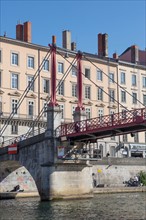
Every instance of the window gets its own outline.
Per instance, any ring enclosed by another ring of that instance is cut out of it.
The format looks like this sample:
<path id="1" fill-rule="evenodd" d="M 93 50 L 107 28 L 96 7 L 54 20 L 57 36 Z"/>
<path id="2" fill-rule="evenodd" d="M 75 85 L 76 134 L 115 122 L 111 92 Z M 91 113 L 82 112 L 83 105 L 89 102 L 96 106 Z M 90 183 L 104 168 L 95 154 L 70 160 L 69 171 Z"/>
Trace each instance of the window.
<path id="1" fill-rule="evenodd" d="M 126 84 L 125 72 L 121 72 L 121 84 Z"/>
<path id="2" fill-rule="evenodd" d="M 30 56 L 28 56 L 27 63 L 28 67 L 30 68 L 34 68 L 34 57 Z"/>
<path id="3" fill-rule="evenodd" d="M 101 70 L 97 70 L 97 80 L 102 81 L 103 79 L 102 71 Z"/>
<path id="4" fill-rule="evenodd" d="M 2 61 L 2 51 L 0 49 L 0 64 Z"/>
<path id="5" fill-rule="evenodd" d="M 87 119 L 90 119 L 91 117 L 91 109 L 90 108 L 86 108 L 85 111 L 87 115 Z"/>
<path id="6" fill-rule="evenodd" d="M 58 63 L 58 73 L 62 73 L 62 75 L 64 71 L 63 64 L 64 63 L 58 62 Z"/>
<path id="7" fill-rule="evenodd" d="M 59 81 L 58 86 L 58 94 L 60 95 L 64 95 L 64 82 Z"/>
<path id="8" fill-rule="evenodd" d="M 18 125 L 14 124 L 16 125 L 12 125 L 11 128 L 11 134 L 18 134 Z"/>
<path id="9" fill-rule="evenodd" d="M 72 84 L 72 95 L 73 97 L 77 97 L 77 84 Z"/>
<path id="10" fill-rule="evenodd" d="M 28 114 L 29 116 L 33 116 L 34 114 L 34 102 L 33 101 L 29 101 L 28 108 Z"/>
<path id="11" fill-rule="evenodd" d="M 134 143 L 139 143 L 139 137 L 138 133 L 134 133 Z"/>
<path id="12" fill-rule="evenodd" d="M 28 76 L 28 83 L 29 89 L 30 91 L 34 91 L 34 83 L 33 76 Z"/>
<path id="13" fill-rule="evenodd" d="M 72 106 L 72 120 L 74 118 L 74 114 L 76 107 L 77 106 Z"/>
<path id="14" fill-rule="evenodd" d="M 2 110 L 2 97 L 0 97 L 0 117 L 1 117 L 3 113 Z"/>
<path id="15" fill-rule="evenodd" d="M 12 99 L 12 104 L 11 102 L 12 109 L 12 113 L 17 114 L 17 108 L 18 100 L 14 99 Z"/>
<path id="16" fill-rule="evenodd" d="M 91 97 L 91 91 L 89 90 L 91 90 L 90 86 L 85 86 L 85 97 L 86 99 L 90 99 Z"/>
<path id="17" fill-rule="evenodd" d="M 98 108 L 98 116 L 100 119 L 100 123 L 102 126 L 103 119 L 104 111 L 101 107 L 99 110 Z"/>
<path id="18" fill-rule="evenodd" d="M 143 103 L 146 107 L 146 95 L 144 93 L 143 96 Z"/>
<path id="19" fill-rule="evenodd" d="M 115 102 L 115 91 L 111 89 L 109 91 L 109 102 Z"/>
<path id="20" fill-rule="evenodd" d="M 44 106 L 43 104 L 44 108 L 44 114 L 43 114 L 46 119 L 47 116 L 47 111 L 46 113 L 47 109 L 47 102 L 44 102 Z"/>
<path id="21" fill-rule="evenodd" d="M 114 110 L 111 109 L 110 112 L 110 120 L 113 124 L 114 118 L 114 114 L 115 114 Z"/>
<path id="22" fill-rule="evenodd" d="M 134 74 L 132 74 L 132 86 L 136 86 L 137 82 L 136 75 Z"/>
<path id="23" fill-rule="evenodd" d="M 1 88 L 2 76 L 2 72 L 0 70 L 0 86 Z"/>
<path id="24" fill-rule="evenodd" d="M 109 73 L 109 81 L 110 83 L 114 83 L 114 73 Z"/>
<path id="25" fill-rule="evenodd" d="M 134 93 L 133 91 L 132 96 L 133 96 L 132 99 L 133 104 L 137 104 L 137 93 Z"/>
<path id="26" fill-rule="evenodd" d="M 102 88 L 98 88 L 97 99 L 98 100 L 103 101 L 103 89 Z"/>
<path id="27" fill-rule="evenodd" d="M 85 77 L 89 79 L 90 79 L 90 69 L 86 68 L 85 69 Z"/>
<path id="28" fill-rule="evenodd" d="M 142 80 L 143 84 L 142 82 L 143 85 L 143 88 L 146 88 L 146 77 L 143 77 Z"/>
<path id="29" fill-rule="evenodd" d="M 18 89 L 18 74 L 12 73 L 11 76 L 11 88 L 16 89 Z"/>
<path id="30" fill-rule="evenodd" d="M 60 105 L 59 108 L 60 106 L 61 114 L 61 118 L 64 119 L 64 105 Z"/>
<path id="31" fill-rule="evenodd" d="M 46 79 L 43 79 L 43 92 L 48 93 L 49 95 L 50 89 L 50 81 Z"/>
<path id="32" fill-rule="evenodd" d="M 49 61 L 48 60 L 44 60 L 43 66 L 43 70 L 48 71 L 49 71 Z"/>
<path id="33" fill-rule="evenodd" d="M 102 117 L 104 114 L 104 110 L 100 108 L 99 110 L 98 108 L 98 117 Z"/>
<path id="34" fill-rule="evenodd" d="M 18 65 L 18 54 L 16 53 L 12 53 L 11 56 L 11 64 L 16 65 Z"/>
<path id="35" fill-rule="evenodd" d="M 75 64 L 72 68 L 72 76 L 77 76 L 77 66 Z"/>
<path id="36" fill-rule="evenodd" d="M 126 119 L 127 115 L 126 116 L 127 112 L 125 109 L 122 109 L 122 119 Z"/>
<path id="37" fill-rule="evenodd" d="M 126 102 L 126 92 L 125 91 L 121 91 L 121 102 Z"/>

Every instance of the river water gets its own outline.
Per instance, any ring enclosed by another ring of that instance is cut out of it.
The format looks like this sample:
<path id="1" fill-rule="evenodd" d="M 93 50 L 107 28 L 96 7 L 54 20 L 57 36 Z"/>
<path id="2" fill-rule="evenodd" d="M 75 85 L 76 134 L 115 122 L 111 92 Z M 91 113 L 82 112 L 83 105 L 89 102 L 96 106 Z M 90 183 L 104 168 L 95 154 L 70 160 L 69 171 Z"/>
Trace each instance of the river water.
<path id="1" fill-rule="evenodd" d="M 42 202 L 37 198 L 26 198 L 7 200 L 0 200 L 0 220 L 89 220 L 146 220 L 146 193 L 142 193 L 129 193 L 107 194 L 96 194 L 93 198 L 89 199 L 77 200 L 65 200 L 46 202 Z"/>

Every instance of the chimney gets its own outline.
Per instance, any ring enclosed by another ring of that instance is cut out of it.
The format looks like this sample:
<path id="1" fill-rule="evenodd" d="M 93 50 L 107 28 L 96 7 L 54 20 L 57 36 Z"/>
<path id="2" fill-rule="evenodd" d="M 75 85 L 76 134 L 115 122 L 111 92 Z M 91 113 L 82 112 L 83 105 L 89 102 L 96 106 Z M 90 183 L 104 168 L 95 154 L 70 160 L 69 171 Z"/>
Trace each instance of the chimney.
<path id="1" fill-rule="evenodd" d="M 139 50 L 138 46 L 134 45 L 132 46 L 131 47 L 131 63 L 138 63 L 139 61 Z"/>
<path id="2" fill-rule="evenodd" d="M 71 49 L 72 51 L 76 51 L 76 44 L 77 43 L 73 42 L 71 44 Z"/>
<path id="3" fill-rule="evenodd" d="M 118 54 L 117 53 L 113 53 L 113 57 L 114 59 L 118 59 Z"/>
<path id="4" fill-rule="evenodd" d="M 23 41 L 23 25 L 21 24 L 17 24 L 16 27 L 16 39 L 19 40 Z"/>
<path id="5" fill-rule="evenodd" d="M 108 55 L 108 33 L 107 35 L 106 33 L 102 35 L 102 39 L 103 51 L 103 56 L 107 57 Z"/>
<path id="6" fill-rule="evenodd" d="M 31 42 L 31 22 L 28 21 L 24 23 L 24 41 L 29 42 Z"/>
<path id="7" fill-rule="evenodd" d="M 52 38 L 52 45 L 56 45 L 56 36 L 53 35 Z"/>
<path id="8" fill-rule="evenodd" d="M 108 55 L 108 34 L 104 33 L 106 34 L 103 34 L 99 33 L 98 36 L 98 55 L 102 57 L 103 56 L 107 57 Z"/>
<path id="9" fill-rule="evenodd" d="M 99 56 L 103 56 L 102 49 L 103 51 L 102 46 L 102 34 L 100 32 L 98 35 L 98 54 Z"/>
<path id="10" fill-rule="evenodd" d="M 66 30 L 62 32 L 62 41 L 63 39 L 62 44 L 63 48 L 71 50 L 71 32 L 68 30 Z"/>

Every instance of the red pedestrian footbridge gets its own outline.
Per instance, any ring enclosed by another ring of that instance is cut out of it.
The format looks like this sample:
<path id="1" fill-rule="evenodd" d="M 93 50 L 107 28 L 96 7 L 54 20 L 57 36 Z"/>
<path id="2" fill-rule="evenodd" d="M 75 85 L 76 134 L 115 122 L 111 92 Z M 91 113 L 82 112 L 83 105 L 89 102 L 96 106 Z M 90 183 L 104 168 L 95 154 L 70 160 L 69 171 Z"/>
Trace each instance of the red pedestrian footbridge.
<path id="1" fill-rule="evenodd" d="M 61 140 L 64 140 L 69 139 L 73 141 L 79 141 L 90 140 L 108 137 L 137 132 L 144 131 L 146 131 L 146 108 L 140 108 L 142 109 L 131 110 L 113 114 L 111 115 L 107 115 L 90 119 L 75 122 L 61 125 L 56 129 L 56 136 L 61 138 Z"/>

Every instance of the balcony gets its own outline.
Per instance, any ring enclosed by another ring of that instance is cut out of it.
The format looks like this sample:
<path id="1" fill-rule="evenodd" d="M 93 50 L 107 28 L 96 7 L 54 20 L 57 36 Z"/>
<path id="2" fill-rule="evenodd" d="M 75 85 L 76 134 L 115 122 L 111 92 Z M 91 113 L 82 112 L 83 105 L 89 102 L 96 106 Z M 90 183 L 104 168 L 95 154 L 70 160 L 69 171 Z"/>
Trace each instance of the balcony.
<path id="1" fill-rule="evenodd" d="M 25 114 L 15 114 L 11 119 L 9 122 L 8 121 L 10 117 L 10 113 L 4 112 L 3 111 L 0 115 L 0 121 L 1 125 L 2 125 L 7 123 L 11 125 L 16 124 L 16 123 L 21 126 L 30 126 L 34 125 L 35 126 L 46 127 L 47 117 L 41 116 L 40 118 L 36 115 L 30 115 L 32 116 Z"/>

